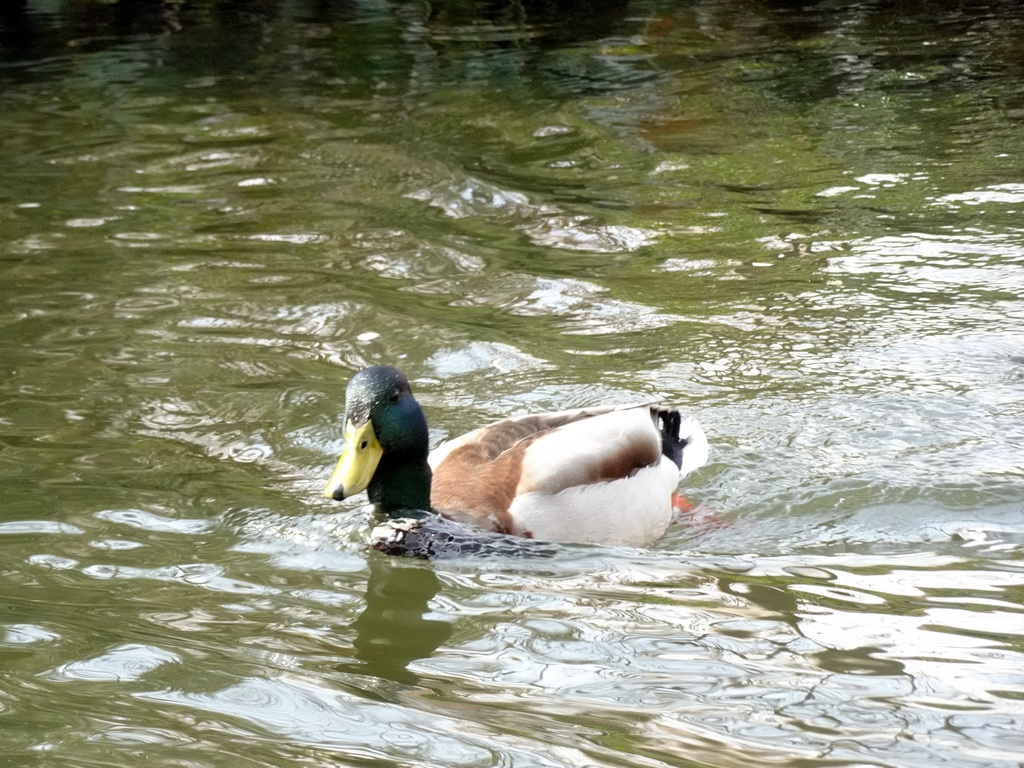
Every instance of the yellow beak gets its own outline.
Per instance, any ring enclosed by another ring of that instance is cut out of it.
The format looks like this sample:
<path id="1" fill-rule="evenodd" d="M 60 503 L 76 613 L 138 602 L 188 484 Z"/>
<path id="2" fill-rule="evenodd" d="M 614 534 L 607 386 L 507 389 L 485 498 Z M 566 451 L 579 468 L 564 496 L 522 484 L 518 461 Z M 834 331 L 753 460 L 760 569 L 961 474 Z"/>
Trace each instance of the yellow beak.
<path id="1" fill-rule="evenodd" d="M 328 498 L 339 500 L 352 496 L 366 489 L 372 478 L 383 453 L 374 431 L 372 421 L 368 420 L 361 426 L 357 427 L 350 421 L 346 423 L 345 444 L 336 467 L 324 490 L 324 495 Z"/>

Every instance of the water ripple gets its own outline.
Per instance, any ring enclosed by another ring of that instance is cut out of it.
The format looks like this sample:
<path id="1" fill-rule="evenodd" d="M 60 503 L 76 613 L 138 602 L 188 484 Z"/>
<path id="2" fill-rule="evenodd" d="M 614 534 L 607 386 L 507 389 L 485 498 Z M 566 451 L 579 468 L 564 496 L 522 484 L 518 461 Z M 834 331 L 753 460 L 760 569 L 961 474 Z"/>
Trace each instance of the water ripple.
<path id="1" fill-rule="evenodd" d="M 43 675 L 56 682 L 81 681 L 89 681 L 126 682 L 140 679 L 150 672 L 164 665 L 181 663 L 181 657 L 174 653 L 154 646 L 128 643 L 111 649 L 103 654 L 87 659 L 65 663 Z"/>
<path id="2" fill-rule="evenodd" d="M 83 530 L 73 525 L 51 520 L 20 520 L 18 521 L 9 521 L 0 523 L 0 535 L 52 534 L 65 535 L 82 535 Z"/>
<path id="3" fill-rule="evenodd" d="M 510 224 L 525 234 L 537 245 L 570 250 L 600 253 L 623 253 L 632 252 L 656 242 L 660 234 L 653 230 L 621 225 L 609 226 L 594 224 L 589 216 L 566 214 L 556 206 L 533 204 L 525 194 L 504 189 L 475 178 L 469 178 L 460 186 L 441 185 L 408 193 L 408 197 L 425 202 L 444 211 L 447 216 L 458 219 L 480 216 Z"/>
<path id="4" fill-rule="evenodd" d="M 135 698 L 199 711 L 216 718 L 227 717 L 282 737 L 361 755 L 367 759 L 389 760 L 398 755 L 422 765 L 483 765 L 494 759 L 493 747 L 474 733 L 472 725 L 454 718 L 439 716 L 430 724 L 421 722 L 414 712 L 396 704 L 379 703 L 343 692 L 322 687 L 297 675 L 284 675 L 274 679 L 251 678 L 212 693 L 177 691 L 136 693 Z M 557 766 L 557 762 L 542 759 L 537 765 Z"/>
<path id="5" fill-rule="evenodd" d="M 141 530 L 153 532 L 166 532 L 193 535 L 209 531 L 214 526 L 214 521 L 190 519 L 176 519 L 140 509 L 117 509 L 113 510 L 101 510 L 94 515 L 99 519 Z"/>
<path id="6" fill-rule="evenodd" d="M 1 633 L 0 638 L 0 647 L 15 647 L 48 643 L 52 643 L 60 640 L 60 634 L 47 628 L 31 624 L 9 624 L 0 626 Z"/>
<path id="7" fill-rule="evenodd" d="M 119 580 L 124 581 L 151 580 L 197 587 L 210 591 L 244 595 L 276 594 L 279 590 L 272 587 L 226 576 L 224 567 L 207 563 L 194 563 L 190 564 L 161 566 L 149 568 L 108 564 L 93 564 L 82 567 L 82 573 L 96 580 Z"/>

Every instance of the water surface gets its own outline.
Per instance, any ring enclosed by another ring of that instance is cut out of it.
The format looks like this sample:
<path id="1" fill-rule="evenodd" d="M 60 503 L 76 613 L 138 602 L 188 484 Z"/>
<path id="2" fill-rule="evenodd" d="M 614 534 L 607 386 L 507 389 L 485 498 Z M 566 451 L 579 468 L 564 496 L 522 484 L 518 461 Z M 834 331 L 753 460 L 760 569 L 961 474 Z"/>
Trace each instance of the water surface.
<path id="1" fill-rule="evenodd" d="M 0 721 L 4 754 L 11 765 L 329 766 L 1019 766 L 1024 725 L 1024 68 L 1024 17 L 1013 2 L 948 4 L 651 2 L 529 4 L 30 2 L 5 6 L 0 21 L 0 464 L 6 502 L 0 515 Z M 343 382 L 361 365 L 395 362 L 408 372 L 438 440 L 502 416 L 659 396 L 699 415 L 713 445 L 712 460 L 685 489 L 700 513 L 647 550 L 568 546 L 552 560 L 424 563 L 385 559 L 368 550 L 369 510 L 318 495 L 340 443 Z"/>

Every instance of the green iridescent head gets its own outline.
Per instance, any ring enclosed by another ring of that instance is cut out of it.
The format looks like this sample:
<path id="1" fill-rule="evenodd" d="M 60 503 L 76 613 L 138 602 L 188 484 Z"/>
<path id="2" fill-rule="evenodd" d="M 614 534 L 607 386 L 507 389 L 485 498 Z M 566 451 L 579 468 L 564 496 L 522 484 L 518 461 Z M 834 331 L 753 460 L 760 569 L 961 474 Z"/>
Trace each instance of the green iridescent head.
<path id="1" fill-rule="evenodd" d="M 375 366 L 361 370 L 352 377 L 346 389 L 345 445 L 334 472 L 324 490 L 324 495 L 335 500 L 345 499 L 366 489 L 371 502 L 390 515 L 429 510 L 430 470 L 427 464 L 429 437 L 425 418 L 404 374 L 395 367 Z"/>

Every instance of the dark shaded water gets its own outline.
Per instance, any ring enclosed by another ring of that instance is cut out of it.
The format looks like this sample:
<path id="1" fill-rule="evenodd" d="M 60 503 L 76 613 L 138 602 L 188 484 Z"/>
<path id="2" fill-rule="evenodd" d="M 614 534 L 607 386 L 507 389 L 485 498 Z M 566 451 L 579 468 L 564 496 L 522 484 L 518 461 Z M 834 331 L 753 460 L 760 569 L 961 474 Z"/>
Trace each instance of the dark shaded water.
<path id="1" fill-rule="evenodd" d="M 0 476 L 6 496 L 0 519 L 0 744 L 10 765 L 295 766 L 1018 766 L 1024 747 L 1024 16 L 1015 3 L 763 3 L 465 4 L 262 2 L 32 2 L 0 11 Z M 339 445 L 343 382 L 360 365 L 397 362 L 413 379 L 437 440 L 500 416 L 660 395 L 698 414 L 713 441 L 712 459 L 685 491 L 714 518 L 675 528 L 651 550 L 567 546 L 555 560 L 422 563 L 388 560 L 367 551 L 368 511 L 318 496 Z"/>

